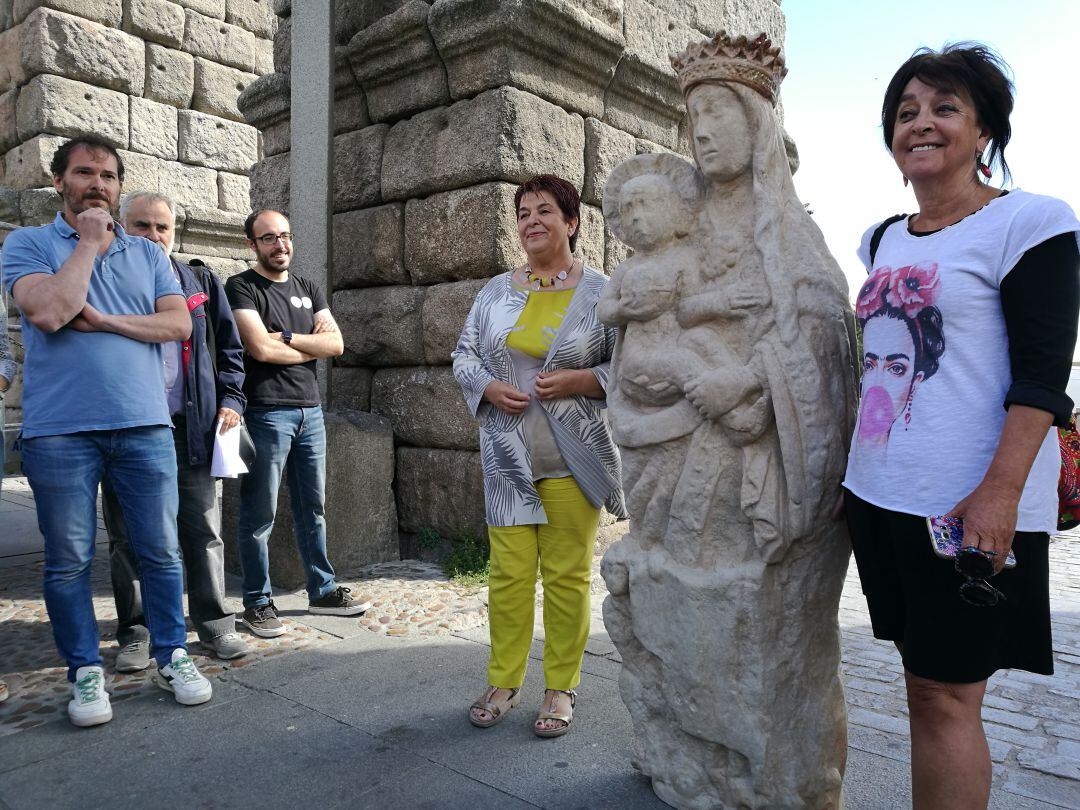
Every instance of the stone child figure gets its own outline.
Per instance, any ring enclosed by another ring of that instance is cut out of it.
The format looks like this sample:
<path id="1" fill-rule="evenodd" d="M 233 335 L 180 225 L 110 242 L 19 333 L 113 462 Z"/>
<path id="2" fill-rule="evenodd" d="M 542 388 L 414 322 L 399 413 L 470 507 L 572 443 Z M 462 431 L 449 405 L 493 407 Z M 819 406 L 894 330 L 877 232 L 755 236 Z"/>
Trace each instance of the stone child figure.
<path id="1" fill-rule="evenodd" d="M 652 779 L 656 794 L 674 807 L 839 807 L 847 736 L 836 616 L 849 550 L 843 526 L 828 517 L 839 491 L 855 398 L 850 335 L 852 322 L 843 276 L 795 193 L 774 105 L 786 67 L 766 36 L 731 38 L 723 32 L 673 59 L 690 115 L 691 140 L 698 169 L 671 156 L 639 156 L 617 166 L 605 187 L 604 211 L 615 233 L 633 243 L 643 229 L 633 221 L 635 189 L 650 188 L 639 217 L 663 232 L 674 206 L 667 186 L 690 190 L 679 194 L 695 215 L 687 236 L 648 246 L 617 269 L 600 308 L 601 317 L 621 326 L 608 401 L 612 429 L 621 451 L 632 531 L 605 556 L 603 570 L 611 595 L 605 606 L 605 623 L 625 662 L 619 684 L 637 731 L 636 766 Z M 658 174 L 669 178 L 666 184 L 642 178 Z"/>

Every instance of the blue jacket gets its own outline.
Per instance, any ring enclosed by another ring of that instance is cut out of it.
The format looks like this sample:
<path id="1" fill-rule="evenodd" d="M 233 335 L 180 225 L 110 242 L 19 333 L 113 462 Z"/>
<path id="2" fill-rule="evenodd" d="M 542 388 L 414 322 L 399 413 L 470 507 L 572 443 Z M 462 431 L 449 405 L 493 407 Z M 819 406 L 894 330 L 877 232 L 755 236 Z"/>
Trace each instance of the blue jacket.
<path id="1" fill-rule="evenodd" d="M 195 466 L 208 465 L 211 461 L 218 408 L 227 407 L 242 415 L 245 411 L 243 346 L 222 284 L 206 266 L 196 260 L 190 266 L 170 259 L 179 277 L 184 296 L 187 301 L 193 324 L 190 340 L 190 355 L 186 361 L 186 372 L 182 371 L 184 382 L 184 406 L 190 465 Z"/>

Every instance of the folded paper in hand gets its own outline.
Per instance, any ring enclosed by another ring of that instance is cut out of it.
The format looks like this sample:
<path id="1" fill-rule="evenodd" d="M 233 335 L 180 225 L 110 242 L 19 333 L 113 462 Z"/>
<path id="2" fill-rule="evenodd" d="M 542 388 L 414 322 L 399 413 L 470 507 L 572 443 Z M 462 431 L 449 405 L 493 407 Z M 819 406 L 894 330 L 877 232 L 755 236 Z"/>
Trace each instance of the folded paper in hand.
<path id="1" fill-rule="evenodd" d="M 211 467 L 211 476 L 221 478 L 235 478 L 248 472 L 248 467 L 241 459 L 239 450 L 240 432 L 239 426 L 231 427 L 224 435 L 220 434 L 221 421 L 219 418 L 215 426 L 215 439 Z"/>

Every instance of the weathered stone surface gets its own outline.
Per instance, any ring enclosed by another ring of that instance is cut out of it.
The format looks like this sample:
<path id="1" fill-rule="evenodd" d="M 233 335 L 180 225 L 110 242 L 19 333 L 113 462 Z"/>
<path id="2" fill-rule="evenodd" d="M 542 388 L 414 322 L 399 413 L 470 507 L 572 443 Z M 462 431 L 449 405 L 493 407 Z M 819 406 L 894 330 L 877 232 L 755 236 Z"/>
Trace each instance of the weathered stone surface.
<path id="1" fill-rule="evenodd" d="M 286 74 L 272 73 L 256 79 L 246 86 L 236 99 L 237 108 L 247 122 L 262 131 L 282 121 L 288 122 L 290 106 L 290 77 Z"/>
<path id="2" fill-rule="evenodd" d="M 281 210 L 288 210 L 290 190 L 290 174 L 289 157 L 290 153 L 287 151 L 282 153 L 268 156 L 252 167 L 250 175 L 251 191 L 251 208 L 275 208 Z"/>
<path id="3" fill-rule="evenodd" d="M 391 286 L 336 291 L 333 296 L 333 309 L 344 339 L 345 353 L 337 362 L 342 365 L 391 366 L 413 365 L 423 362 L 423 343 L 421 321 L 421 312 L 425 289 L 408 286 Z"/>
<path id="4" fill-rule="evenodd" d="M 146 51 L 145 98 L 182 109 L 191 105 L 194 88 L 194 59 L 190 54 L 158 45 L 147 43 Z"/>
<path id="5" fill-rule="evenodd" d="M 257 0 L 226 0 L 225 18 L 227 22 L 231 23 L 251 32 L 257 37 L 270 40 L 274 35 L 277 27 L 277 18 L 268 3 Z"/>
<path id="6" fill-rule="evenodd" d="M 19 214 L 23 225 L 36 225 L 45 224 L 55 219 L 55 215 L 63 209 L 63 198 L 52 188 L 42 188 L 25 190 L 18 193 L 18 200 Z"/>
<path id="7" fill-rule="evenodd" d="M 175 107 L 132 96 L 130 100 L 130 146 L 132 150 L 169 160 L 176 160 L 178 156 L 178 114 Z"/>
<path id="8" fill-rule="evenodd" d="M 847 325 L 852 319 L 845 284 L 813 221 L 796 196 L 771 102 L 740 84 L 705 84 L 695 87 L 687 101 L 699 147 L 707 158 L 698 166 L 668 154 L 635 156 L 615 167 L 604 188 L 604 213 L 613 232 L 636 251 L 615 272 L 597 304 L 599 318 L 622 329 L 621 355 L 608 388 L 608 419 L 620 450 L 632 532 L 608 550 L 601 567 L 610 595 L 604 606 L 605 624 L 624 661 L 619 684 L 638 737 L 636 764 L 663 801 L 675 807 L 839 807 L 847 747 L 837 611 L 850 550 L 845 528 L 830 516 L 844 470 L 857 398 Z M 740 317 L 744 295 L 762 302 L 755 318 Z M 789 283 L 795 265 L 803 283 L 796 292 Z M 672 634 L 675 621 L 688 632 Z M 726 114 L 734 102 L 742 114 Z"/>
<path id="9" fill-rule="evenodd" d="M 477 295 L 486 283 L 486 278 L 434 285 L 427 289 L 422 308 L 422 325 L 425 362 L 431 365 L 447 365 L 451 363 L 450 354 L 456 346 L 467 316 Z"/>
<path id="10" fill-rule="evenodd" d="M 413 0 L 396 11 L 376 21 L 353 38 L 348 49 L 355 74 L 364 91 L 371 120 L 376 122 L 397 119 L 429 108 L 449 104 L 450 98 L 446 74 L 427 26 L 430 4 L 421 0 Z"/>
<path id="11" fill-rule="evenodd" d="M 194 92 L 191 105 L 195 110 L 231 120 L 243 122 L 244 118 L 237 105 L 237 99 L 240 93 L 258 78 L 255 74 L 220 65 L 204 58 L 195 57 Z"/>
<path id="12" fill-rule="evenodd" d="M 178 112 L 179 148 L 180 160 L 187 163 L 230 172 L 248 172 L 258 157 L 258 143 L 257 130 L 245 124 L 232 122 L 191 110 L 182 110 Z"/>
<path id="13" fill-rule="evenodd" d="M 580 187 L 583 180 L 584 128 L 582 118 L 534 96 L 509 87 L 503 87 L 445 108 L 438 108 L 394 124 L 387 136 L 382 171 L 382 194 L 384 200 L 406 199 L 492 180 L 520 182 L 538 173 L 555 173 Z"/>
<path id="14" fill-rule="evenodd" d="M 119 148 L 127 148 L 129 138 L 128 99 L 126 95 L 84 83 L 49 75 L 37 75 L 20 90 L 17 105 L 17 126 L 19 138 L 26 141 L 35 135 L 44 133 L 69 137 L 94 135 Z"/>
<path id="15" fill-rule="evenodd" d="M 175 188 L 163 179 L 164 167 L 181 165 L 166 162 L 154 157 L 124 150 L 118 150 L 125 168 L 124 190 L 128 192 L 143 190 L 168 193 L 177 202 L 184 206 L 187 198 L 182 187 Z"/>
<path id="16" fill-rule="evenodd" d="M 348 58 L 347 47 L 335 47 L 334 106 L 334 135 L 365 128 L 371 124 L 363 91 L 358 82 Z"/>
<path id="17" fill-rule="evenodd" d="M 327 535 L 327 552 L 339 579 L 347 578 L 366 565 L 399 559 L 396 509 L 392 487 L 394 472 L 393 435 L 387 420 L 356 411 L 328 411 L 324 414 L 327 436 L 325 519 Z M 270 579 L 277 587 L 295 588 L 304 585 L 305 579 L 295 541 L 289 498 L 283 476 L 283 484 L 279 494 L 275 523 L 269 541 Z M 239 509 L 239 483 L 237 479 L 227 479 L 223 488 L 222 535 L 226 545 L 226 563 L 230 570 L 239 572 L 239 564 L 235 538 Z"/>
<path id="18" fill-rule="evenodd" d="M 617 164 L 636 154 L 636 143 L 634 137 L 627 133 L 613 128 L 594 118 L 587 118 L 584 123 L 585 139 L 585 175 L 582 190 L 582 201 L 597 206 L 602 205 L 604 181 Z"/>
<path id="19" fill-rule="evenodd" d="M 764 31 L 775 44 L 783 44 L 786 28 L 784 15 L 779 4 L 773 0 L 647 0 L 651 5 L 710 37 L 724 28 L 732 37 L 741 34 L 753 37 Z M 678 49 L 685 47 L 686 41 Z"/>
<path id="20" fill-rule="evenodd" d="M 162 161 L 159 168 L 159 179 L 161 191 L 169 194 L 177 202 L 185 207 L 202 208 L 211 208 L 217 205 L 217 173 L 212 169 L 186 165 L 178 162 Z"/>
<path id="21" fill-rule="evenodd" d="M 370 410 L 370 396 L 373 371 L 367 368 L 347 367 L 336 366 L 330 369 L 329 394 L 329 407 L 336 410 L 344 409 L 366 411 Z"/>
<path id="22" fill-rule="evenodd" d="M 53 185 L 49 167 L 53 152 L 68 139 L 49 135 L 40 135 L 26 141 L 11 149 L 4 156 L 4 170 L 0 184 L 19 190 L 37 188 Z"/>
<path id="23" fill-rule="evenodd" d="M 393 422 L 395 435 L 400 443 L 416 446 L 471 450 L 479 450 L 479 437 L 476 423 L 466 408 L 460 388 L 453 376 L 451 367 L 423 367 L 379 369 L 374 374 L 371 399 L 371 412 L 386 416 Z"/>
<path id="24" fill-rule="evenodd" d="M 185 253 L 206 257 L 218 257 L 243 261 L 250 253 L 244 241 L 243 225 L 247 212 L 228 212 L 220 210 L 215 207 L 205 208 L 186 206 L 184 226 L 177 235 L 178 249 Z"/>
<path id="25" fill-rule="evenodd" d="M 217 178 L 218 190 L 218 207 L 224 210 L 239 212 L 246 214 L 250 211 L 250 181 L 248 176 L 219 171 Z"/>
<path id="26" fill-rule="evenodd" d="M 142 41 L 118 30 L 77 17 L 39 7 L 25 19 L 22 40 L 22 59 L 27 75 L 49 73 L 137 96 L 142 96 L 145 77 L 145 49 Z"/>
<path id="27" fill-rule="evenodd" d="M 414 284 L 430 284 L 438 282 L 480 278 L 485 279 L 505 271 L 520 261 L 523 255 L 517 235 L 516 216 L 513 201 L 515 186 L 503 183 L 488 183 L 481 185 L 433 195 L 424 199 L 408 200 L 405 211 L 405 266 Z"/>
<path id="28" fill-rule="evenodd" d="M 621 26 L 613 27 L 581 10 L 579 3 L 568 0 L 437 0 L 432 7 L 429 23 L 433 37 L 446 68 L 451 96 L 456 99 L 471 97 L 490 88 L 508 85 L 533 93 L 581 114 L 599 117 L 603 112 L 603 95 L 622 52 L 624 43 Z"/>
<path id="29" fill-rule="evenodd" d="M 196 56 L 200 56 L 250 73 L 255 68 L 255 38 L 253 34 L 239 27 L 216 19 L 212 19 L 189 9 L 185 11 L 185 31 L 182 49 Z"/>
<path id="30" fill-rule="evenodd" d="M 185 22 L 183 8 L 167 0 L 139 0 L 126 3 L 124 10 L 123 30 L 138 37 L 172 48 L 179 48 L 182 42 Z"/>
<path id="31" fill-rule="evenodd" d="M 85 18 L 115 28 L 120 27 L 123 14 L 123 0 L 14 0 L 12 6 L 14 23 L 20 23 L 36 8 L 47 8 Z"/>
<path id="32" fill-rule="evenodd" d="M 581 220 L 579 226 L 579 234 L 574 255 L 587 265 L 602 271 L 605 265 L 605 225 L 603 213 L 599 208 L 582 204 L 581 209 Z"/>
<path id="33" fill-rule="evenodd" d="M 280 73 L 289 73 L 291 66 L 291 38 L 292 24 L 291 17 L 281 20 L 273 40 L 273 63 L 274 71 Z"/>
<path id="34" fill-rule="evenodd" d="M 266 75 L 274 72 L 275 68 L 274 59 L 274 44 L 272 40 L 268 39 L 256 38 L 254 47 L 255 63 L 254 72 L 259 75 Z"/>
<path id="35" fill-rule="evenodd" d="M 24 82 L 26 77 L 21 55 L 23 36 L 25 32 L 25 26 L 17 26 L 0 32 L 0 92 L 5 92 L 16 88 Z"/>
<path id="36" fill-rule="evenodd" d="M 348 288 L 410 283 L 409 276 L 405 269 L 403 258 L 404 230 L 404 204 L 397 203 L 388 205 L 336 214 L 333 219 L 333 289 L 340 290 Z"/>
<path id="37" fill-rule="evenodd" d="M 402 532 L 415 533 L 425 528 L 433 530 L 446 538 L 463 532 L 474 537 L 486 538 L 486 525 L 484 519 L 483 477 L 479 452 L 425 448 L 399 447 L 396 456 L 397 460 L 395 485 L 400 522 L 399 527 Z"/>
<path id="38" fill-rule="evenodd" d="M 17 130 L 17 100 L 20 88 L 14 88 L 0 95 L 0 155 L 20 142 Z"/>
<path id="39" fill-rule="evenodd" d="M 677 83 L 670 68 L 665 69 L 634 54 L 626 54 L 620 62 L 605 98 L 604 122 L 635 135 L 655 142 L 669 149 L 677 149 L 679 144 L 679 128 L 685 113 Z"/>
<path id="40" fill-rule="evenodd" d="M 355 34 L 372 24 L 382 17 L 392 13 L 407 4 L 410 0 L 335 0 L 335 34 L 338 45 L 345 45 L 352 39 Z"/>
<path id="41" fill-rule="evenodd" d="M 338 212 L 377 204 L 380 200 L 380 179 L 384 148 L 388 127 L 383 123 L 340 135 L 334 137 L 334 211 Z"/>
<path id="42" fill-rule="evenodd" d="M 216 20 L 224 20 L 226 15 L 226 0 L 173 0 L 188 9 Z"/>

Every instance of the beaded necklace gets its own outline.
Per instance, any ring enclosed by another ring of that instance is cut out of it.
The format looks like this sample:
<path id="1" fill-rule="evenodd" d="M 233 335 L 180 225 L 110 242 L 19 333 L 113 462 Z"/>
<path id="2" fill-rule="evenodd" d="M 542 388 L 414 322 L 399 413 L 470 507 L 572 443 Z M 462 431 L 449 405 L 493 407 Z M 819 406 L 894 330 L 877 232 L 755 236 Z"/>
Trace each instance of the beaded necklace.
<path id="1" fill-rule="evenodd" d="M 571 265 L 565 270 L 561 271 L 550 278 L 544 278 L 535 274 L 530 266 L 526 263 L 525 270 L 525 276 L 527 284 L 536 284 L 533 288 L 535 290 L 554 286 L 555 289 L 563 289 L 565 281 L 573 269 L 576 260 L 572 260 Z"/>

